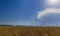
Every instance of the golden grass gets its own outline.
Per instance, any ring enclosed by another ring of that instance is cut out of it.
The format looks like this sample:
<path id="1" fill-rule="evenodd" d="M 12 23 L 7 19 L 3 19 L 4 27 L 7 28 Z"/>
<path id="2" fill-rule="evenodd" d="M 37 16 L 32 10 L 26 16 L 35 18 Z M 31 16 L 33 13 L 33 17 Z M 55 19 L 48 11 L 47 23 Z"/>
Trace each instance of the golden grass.
<path id="1" fill-rule="evenodd" d="M 60 27 L 28 27 L 24 26 L 26 27 L 20 26 L 0 26 L 0 36 L 60 36 Z"/>

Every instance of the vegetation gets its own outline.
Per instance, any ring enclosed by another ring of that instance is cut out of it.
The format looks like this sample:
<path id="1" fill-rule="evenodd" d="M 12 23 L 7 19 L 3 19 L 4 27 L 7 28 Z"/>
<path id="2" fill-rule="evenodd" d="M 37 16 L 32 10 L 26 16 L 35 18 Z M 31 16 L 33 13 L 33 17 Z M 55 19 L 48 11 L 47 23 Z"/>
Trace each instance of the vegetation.
<path id="1" fill-rule="evenodd" d="M 60 36 L 60 27 L 34 27 L 30 26 L 32 27 L 24 26 L 0 26 L 0 36 Z"/>

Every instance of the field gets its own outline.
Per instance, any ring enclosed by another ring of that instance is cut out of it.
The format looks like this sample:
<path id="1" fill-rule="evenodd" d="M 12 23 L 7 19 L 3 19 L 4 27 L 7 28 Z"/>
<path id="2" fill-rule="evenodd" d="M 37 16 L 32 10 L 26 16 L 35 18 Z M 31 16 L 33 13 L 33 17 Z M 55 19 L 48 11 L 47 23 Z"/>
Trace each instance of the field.
<path id="1" fill-rule="evenodd" d="M 0 26 L 0 36 L 60 36 L 60 27 L 36 27 L 24 26 Z"/>

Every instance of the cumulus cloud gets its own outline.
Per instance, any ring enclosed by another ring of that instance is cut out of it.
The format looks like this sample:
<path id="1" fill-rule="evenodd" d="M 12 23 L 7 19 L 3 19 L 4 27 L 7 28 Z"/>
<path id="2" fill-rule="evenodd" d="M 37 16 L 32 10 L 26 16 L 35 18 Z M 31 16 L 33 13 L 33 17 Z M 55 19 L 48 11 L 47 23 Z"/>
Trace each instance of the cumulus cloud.
<path id="1" fill-rule="evenodd" d="M 53 13 L 57 14 L 60 13 L 60 9 L 56 8 L 47 8 L 43 10 L 38 12 L 37 17 L 37 19 L 41 19 L 47 14 L 49 13 L 52 14 L 50 13 L 55 14 Z"/>

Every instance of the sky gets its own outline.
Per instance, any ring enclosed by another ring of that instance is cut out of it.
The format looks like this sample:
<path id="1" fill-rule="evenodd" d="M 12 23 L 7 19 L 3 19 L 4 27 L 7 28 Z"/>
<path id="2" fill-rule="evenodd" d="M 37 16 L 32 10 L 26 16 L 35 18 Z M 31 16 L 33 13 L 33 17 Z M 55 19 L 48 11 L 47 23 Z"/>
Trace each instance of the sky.
<path id="1" fill-rule="evenodd" d="M 1 25 L 26 25 L 26 26 L 28 25 L 28 26 L 47 26 L 47 25 L 51 25 L 52 26 L 54 25 L 55 26 L 57 24 L 60 25 L 60 19 L 59 18 L 60 18 L 60 14 L 59 14 L 60 13 L 60 4 L 59 3 L 60 1 L 59 0 L 56 1 L 56 0 L 54 0 L 52 1 L 52 0 L 0 0 L 0 23 Z M 52 4 L 52 3 L 54 3 Z M 53 5 L 54 4 L 54 5 Z"/>

